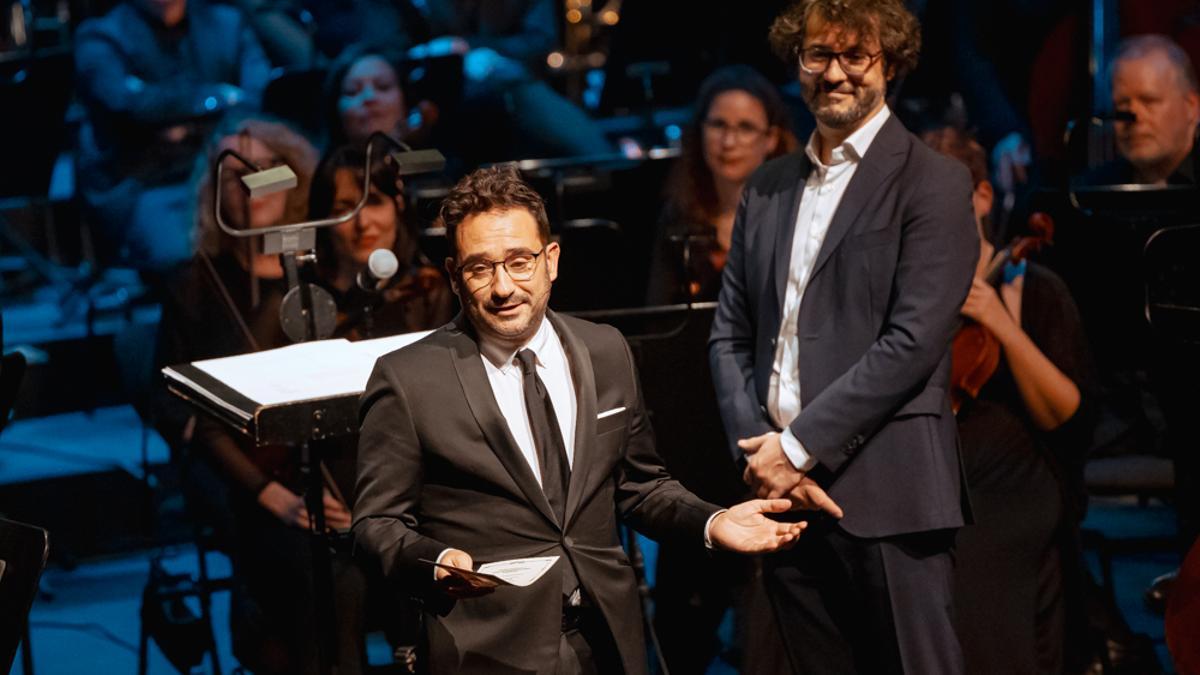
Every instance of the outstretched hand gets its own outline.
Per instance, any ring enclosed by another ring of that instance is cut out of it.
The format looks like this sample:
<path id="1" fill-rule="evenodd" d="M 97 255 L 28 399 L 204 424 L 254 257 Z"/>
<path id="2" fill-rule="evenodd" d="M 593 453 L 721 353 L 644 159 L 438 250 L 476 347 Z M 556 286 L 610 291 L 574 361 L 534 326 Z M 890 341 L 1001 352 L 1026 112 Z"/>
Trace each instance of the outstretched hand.
<path id="1" fill-rule="evenodd" d="M 714 546 L 741 553 L 764 553 L 790 547 L 799 537 L 806 524 L 775 522 L 763 514 L 786 512 L 792 508 L 792 502 L 787 499 L 751 500 L 737 505 L 713 519 L 708 533 Z"/>

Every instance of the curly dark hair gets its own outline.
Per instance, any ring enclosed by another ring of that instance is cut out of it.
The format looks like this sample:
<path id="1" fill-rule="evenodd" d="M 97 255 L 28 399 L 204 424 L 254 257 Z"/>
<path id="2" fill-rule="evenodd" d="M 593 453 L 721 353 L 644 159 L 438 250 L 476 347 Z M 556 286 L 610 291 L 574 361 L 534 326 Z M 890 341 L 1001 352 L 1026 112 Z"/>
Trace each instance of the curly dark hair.
<path id="1" fill-rule="evenodd" d="M 769 31 L 769 39 L 772 49 L 778 57 L 795 67 L 799 52 L 803 45 L 808 23 L 813 17 L 857 35 L 862 39 L 877 36 L 884 54 L 884 65 L 890 76 L 901 77 L 911 72 L 917 66 L 921 45 L 921 29 L 918 21 L 901 0 L 799 0 L 777 17 Z"/>
<path id="2" fill-rule="evenodd" d="M 520 173 L 514 165 L 500 165 L 479 169 L 462 178 L 442 201 L 439 217 L 452 251 L 457 254 L 456 229 L 468 217 L 484 213 L 523 209 L 529 212 L 537 222 L 540 238 L 543 244 L 550 242 L 550 228 L 543 198 L 521 178 Z"/>

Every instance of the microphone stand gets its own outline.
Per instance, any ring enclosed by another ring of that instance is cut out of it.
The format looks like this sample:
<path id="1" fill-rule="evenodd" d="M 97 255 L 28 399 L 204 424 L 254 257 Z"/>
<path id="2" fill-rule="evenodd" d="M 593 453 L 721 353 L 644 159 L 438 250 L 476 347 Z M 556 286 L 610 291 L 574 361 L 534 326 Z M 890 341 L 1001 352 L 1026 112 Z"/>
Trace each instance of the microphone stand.
<path id="1" fill-rule="evenodd" d="M 381 132 L 377 132 L 368 139 L 365 152 L 362 192 L 358 203 L 348 212 L 336 217 L 258 228 L 235 229 L 227 224 L 222 216 L 221 199 L 225 158 L 231 157 L 254 172 L 242 178 L 242 185 L 254 198 L 295 187 L 295 176 L 290 170 L 280 173 L 278 168 L 265 171 L 234 149 L 223 150 L 215 160 L 214 220 L 223 232 L 238 239 L 263 237 L 263 254 L 279 254 L 289 289 L 280 308 L 280 321 L 285 333 L 295 342 L 324 339 L 331 335 L 336 324 L 336 306 L 329 292 L 301 278 L 301 265 L 316 263 L 315 230 L 348 222 L 357 217 L 369 198 L 373 150 L 379 141 L 389 143 L 404 152 L 390 154 L 400 176 L 441 169 L 445 160 L 437 150 L 415 152 L 407 145 Z M 306 488 L 305 503 L 308 512 L 319 673 L 337 675 L 339 661 L 337 642 L 334 637 L 335 616 L 331 547 L 324 510 L 325 471 L 318 451 L 308 439 L 300 443 L 301 475 Z M 310 438 L 321 439 L 328 435 L 324 427 L 325 413 L 319 409 L 312 413 Z M 406 154 L 413 160 L 406 163 Z"/>

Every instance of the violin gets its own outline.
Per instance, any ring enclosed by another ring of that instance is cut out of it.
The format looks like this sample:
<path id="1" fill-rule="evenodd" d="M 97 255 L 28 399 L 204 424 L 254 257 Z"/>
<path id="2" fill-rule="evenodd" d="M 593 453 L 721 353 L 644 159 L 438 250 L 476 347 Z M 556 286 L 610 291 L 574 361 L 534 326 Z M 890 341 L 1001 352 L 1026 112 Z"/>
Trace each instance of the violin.
<path id="1" fill-rule="evenodd" d="M 983 387 L 995 373 L 1000 363 L 1001 345 L 993 334 L 977 322 L 965 318 L 953 341 L 952 352 L 951 395 L 952 409 L 956 415 L 966 400 L 976 398 Z M 996 253 L 985 270 L 984 279 L 989 285 L 994 285 L 1007 264 L 1020 262 L 1032 253 L 1053 242 L 1054 221 L 1050 216 L 1041 212 L 1035 212 L 1029 217 L 1028 224 L 1031 234 L 1015 238 L 1010 244 Z"/>

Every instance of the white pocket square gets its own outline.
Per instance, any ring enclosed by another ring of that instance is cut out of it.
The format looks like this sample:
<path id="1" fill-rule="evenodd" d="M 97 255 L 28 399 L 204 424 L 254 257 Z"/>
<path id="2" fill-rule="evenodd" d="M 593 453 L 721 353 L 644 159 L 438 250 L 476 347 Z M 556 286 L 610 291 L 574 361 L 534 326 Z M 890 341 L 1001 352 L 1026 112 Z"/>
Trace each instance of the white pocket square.
<path id="1" fill-rule="evenodd" d="M 622 412 L 626 410 L 624 406 L 612 409 L 602 412 L 597 415 L 597 419 L 603 419 Z"/>

